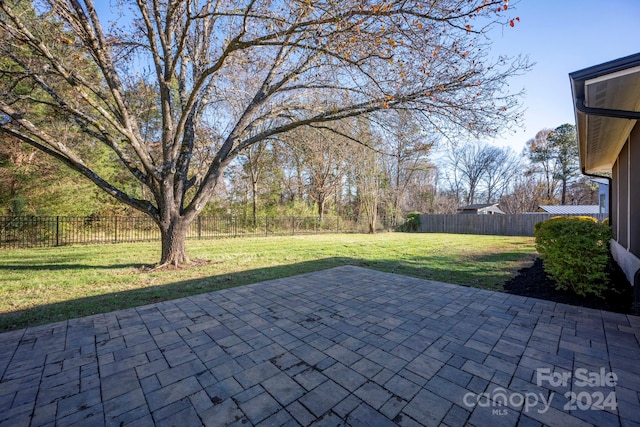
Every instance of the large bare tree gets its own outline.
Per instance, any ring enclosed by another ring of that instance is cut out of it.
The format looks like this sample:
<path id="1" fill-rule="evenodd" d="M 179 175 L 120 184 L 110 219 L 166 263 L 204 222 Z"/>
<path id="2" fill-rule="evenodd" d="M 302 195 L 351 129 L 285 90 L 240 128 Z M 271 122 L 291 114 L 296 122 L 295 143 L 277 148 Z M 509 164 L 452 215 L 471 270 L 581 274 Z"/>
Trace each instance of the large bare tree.
<path id="1" fill-rule="evenodd" d="M 499 201 L 509 189 L 514 179 L 520 172 L 522 168 L 522 161 L 509 147 L 503 148 L 492 146 L 486 148 L 490 159 L 489 163 L 482 178 L 482 185 L 484 188 L 485 203 L 493 203 Z"/>
<path id="2" fill-rule="evenodd" d="M 446 177 L 450 190 L 459 200 L 468 205 L 481 201 L 488 203 L 495 203 L 502 197 L 509 188 L 511 182 L 521 169 L 521 164 L 520 160 L 511 149 L 492 146 L 481 142 L 474 142 L 452 148 L 445 154 Z"/>
<path id="3" fill-rule="evenodd" d="M 470 205 L 476 203 L 481 196 L 483 181 L 487 175 L 487 172 L 493 164 L 493 160 L 496 153 L 495 148 L 481 142 L 474 142 L 450 149 L 445 156 L 448 169 L 447 179 L 451 189 L 465 205 Z"/>
<path id="4" fill-rule="evenodd" d="M 250 146 L 302 126 L 319 125 L 388 109 L 410 109 L 422 113 L 424 120 L 442 132 L 494 133 L 514 118 L 516 96 L 506 92 L 507 77 L 528 68 L 520 58 L 509 60 L 490 53 L 486 32 L 495 25 L 514 26 L 514 17 L 505 0 L 348 0 L 122 0 L 122 16 L 99 14 L 93 0 L 41 0 L 31 9 L 28 1 L 0 0 L 1 61 L 0 66 L 0 130 L 41 150 L 73 168 L 120 201 L 153 218 L 162 232 L 161 265 L 179 265 L 189 261 L 184 245 L 188 226 L 207 204 L 229 163 Z M 111 150 L 114 163 L 146 189 L 147 198 L 107 179 L 82 153 L 99 144 Z M 153 88 L 151 102 L 139 103 L 140 87 Z M 74 132 L 66 135 L 57 129 L 73 126 Z M 157 117 L 157 126 L 149 126 L 148 117 Z M 48 126 L 55 120 L 68 126 Z"/>

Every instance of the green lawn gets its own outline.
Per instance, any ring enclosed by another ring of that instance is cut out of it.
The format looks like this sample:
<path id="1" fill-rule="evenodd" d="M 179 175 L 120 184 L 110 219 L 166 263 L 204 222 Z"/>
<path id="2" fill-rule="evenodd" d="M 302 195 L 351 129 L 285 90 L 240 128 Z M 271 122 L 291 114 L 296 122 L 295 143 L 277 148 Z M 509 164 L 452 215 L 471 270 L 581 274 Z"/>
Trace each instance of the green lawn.
<path id="1" fill-rule="evenodd" d="M 150 271 L 145 267 L 159 260 L 159 243 L 148 243 L 82 246 L 0 251 L 0 331 L 4 331 L 141 305 L 246 284 L 349 264 L 417 277 L 497 290 L 520 268 L 528 264 L 535 254 L 533 238 L 519 237 L 431 234 L 384 233 L 373 235 L 351 234 L 189 241 L 187 245 L 189 256 L 202 262 L 189 268 L 163 271 Z"/>

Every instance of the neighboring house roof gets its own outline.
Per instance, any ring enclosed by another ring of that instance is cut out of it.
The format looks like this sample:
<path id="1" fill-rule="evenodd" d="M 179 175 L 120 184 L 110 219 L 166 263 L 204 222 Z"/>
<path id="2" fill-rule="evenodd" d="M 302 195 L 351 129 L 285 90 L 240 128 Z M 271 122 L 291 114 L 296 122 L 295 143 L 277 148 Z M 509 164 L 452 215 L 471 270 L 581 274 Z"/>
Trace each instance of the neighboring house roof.
<path id="1" fill-rule="evenodd" d="M 497 204 L 474 204 L 465 206 L 459 208 L 459 210 L 476 210 L 483 209 L 488 207 L 497 206 Z"/>
<path id="2" fill-rule="evenodd" d="M 457 209 L 459 212 L 464 211 L 493 212 L 499 214 L 504 214 L 504 212 L 498 207 L 498 203 L 491 204 L 474 204 L 461 207 Z"/>
<path id="3" fill-rule="evenodd" d="M 636 54 L 574 72 L 569 74 L 571 83 L 580 156 L 580 165 L 583 172 L 592 173 L 610 171 L 619 153 L 640 115 L 640 53 Z"/>
<path id="4" fill-rule="evenodd" d="M 548 213 L 559 215 L 587 215 L 598 214 L 600 213 L 600 209 L 598 205 L 540 205 L 539 208 Z"/>

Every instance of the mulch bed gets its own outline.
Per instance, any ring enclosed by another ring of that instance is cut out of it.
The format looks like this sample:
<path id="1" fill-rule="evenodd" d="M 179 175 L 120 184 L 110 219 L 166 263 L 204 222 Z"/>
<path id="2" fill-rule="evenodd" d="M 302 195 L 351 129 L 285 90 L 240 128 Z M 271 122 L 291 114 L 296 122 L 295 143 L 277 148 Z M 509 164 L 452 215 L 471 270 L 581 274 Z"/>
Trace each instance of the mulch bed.
<path id="1" fill-rule="evenodd" d="M 504 290 L 508 293 L 568 304 L 628 314 L 632 314 L 633 290 L 622 271 L 616 266 L 612 266 L 609 273 L 613 286 L 605 292 L 604 298 L 592 297 L 581 297 L 569 292 L 556 290 L 554 281 L 548 277 L 543 268 L 543 263 L 540 258 L 536 258 L 532 266 L 519 270 L 518 275 L 504 284 Z"/>

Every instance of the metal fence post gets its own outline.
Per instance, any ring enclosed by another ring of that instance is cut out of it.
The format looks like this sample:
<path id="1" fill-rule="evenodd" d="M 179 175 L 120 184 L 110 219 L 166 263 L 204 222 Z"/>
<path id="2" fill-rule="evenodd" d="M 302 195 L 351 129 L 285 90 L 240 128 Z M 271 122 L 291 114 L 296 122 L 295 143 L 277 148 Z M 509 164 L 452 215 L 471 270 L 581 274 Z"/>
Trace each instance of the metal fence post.
<path id="1" fill-rule="evenodd" d="M 201 224 L 201 217 L 200 214 L 197 218 L 197 226 L 198 240 L 201 240 L 201 233 L 202 229 Z"/>
<path id="2" fill-rule="evenodd" d="M 56 216 L 56 246 L 59 246 L 59 216 Z"/>
<path id="3" fill-rule="evenodd" d="M 118 228 L 117 230 L 118 225 L 117 216 L 114 216 L 114 243 L 117 243 L 118 233 Z"/>

